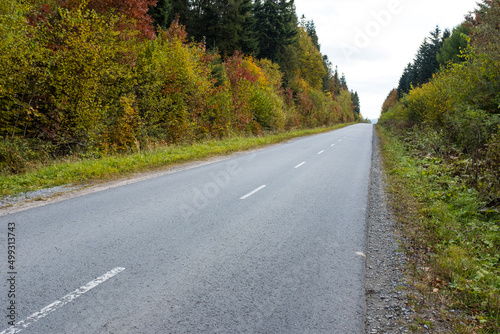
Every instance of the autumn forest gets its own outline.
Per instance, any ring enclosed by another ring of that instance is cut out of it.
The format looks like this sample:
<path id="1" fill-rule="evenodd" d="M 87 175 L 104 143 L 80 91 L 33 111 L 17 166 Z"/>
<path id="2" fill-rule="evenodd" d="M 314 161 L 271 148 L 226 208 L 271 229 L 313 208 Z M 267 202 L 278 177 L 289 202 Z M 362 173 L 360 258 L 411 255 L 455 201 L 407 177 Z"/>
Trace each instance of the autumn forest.
<path id="1" fill-rule="evenodd" d="M 361 120 L 358 94 L 349 90 L 345 78 L 321 52 L 314 22 L 297 16 L 293 0 L 269 0 L 261 1 L 239 0 L 210 1 L 196 0 L 134 0 L 128 1 L 106 0 L 5 0 L 0 3 L 0 169 L 1 173 L 22 173 L 32 161 L 64 156 L 94 157 L 140 151 L 149 147 L 244 135 L 251 135 L 330 125 Z"/>

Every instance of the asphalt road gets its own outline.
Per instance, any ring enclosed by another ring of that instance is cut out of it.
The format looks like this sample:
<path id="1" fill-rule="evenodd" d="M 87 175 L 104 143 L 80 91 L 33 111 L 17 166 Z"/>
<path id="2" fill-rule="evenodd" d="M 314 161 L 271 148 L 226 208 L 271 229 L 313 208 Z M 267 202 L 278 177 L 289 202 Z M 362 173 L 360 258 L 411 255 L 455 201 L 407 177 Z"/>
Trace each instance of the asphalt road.
<path id="1" fill-rule="evenodd" d="M 328 133 L 300 139 L 196 168 L 0 217 L 0 267 L 2 272 L 0 333 L 352 333 L 364 333 L 364 275 L 367 207 L 372 149 L 372 125 L 360 124 Z M 9 244 L 15 253 L 9 265 Z M 13 317 L 17 326 L 12 328 L 7 324 Z"/>

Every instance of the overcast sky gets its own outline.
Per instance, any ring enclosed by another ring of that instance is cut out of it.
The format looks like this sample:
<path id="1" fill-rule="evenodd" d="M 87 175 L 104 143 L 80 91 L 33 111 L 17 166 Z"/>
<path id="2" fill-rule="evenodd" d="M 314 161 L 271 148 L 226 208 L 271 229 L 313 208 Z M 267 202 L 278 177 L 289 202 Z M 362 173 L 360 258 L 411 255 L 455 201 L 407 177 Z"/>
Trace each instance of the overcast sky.
<path id="1" fill-rule="evenodd" d="M 360 98 L 361 112 L 364 117 L 371 119 L 379 117 L 381 107 L 390 90 L 397 87 L 399 79 L 406 65 L 412 61 L 421 43 L 437 25 L 443 30 L 447 28 L 452 29 L 463 21 L 466 14 L 476 8 L 476 0 L 295 0 L 296 10 L 299 18 L 304 14 L 307 19 L 315 22 L 322 54 L 327 55 L 334 66 L 338 66 L 339 72 L 345 74 L 349 88 L 358 92 Z"/>

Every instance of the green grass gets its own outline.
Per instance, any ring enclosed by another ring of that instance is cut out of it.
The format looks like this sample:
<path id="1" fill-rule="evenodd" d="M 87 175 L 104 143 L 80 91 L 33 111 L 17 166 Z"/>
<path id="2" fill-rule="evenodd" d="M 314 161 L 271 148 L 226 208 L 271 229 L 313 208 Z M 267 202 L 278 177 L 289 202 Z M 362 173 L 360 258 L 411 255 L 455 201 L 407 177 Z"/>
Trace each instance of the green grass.
<path id="1" fill-rule="evenodd" d="M 377 125 L 377 130 L 381 143 L 389 191 L 392 197 L 391 206 L 402 227 L 406 243 L 405 247 L 412 261 L 410 265 L 414 269 L 415 281 L 420 290 L 427 290 L 428 295 L 436 300 L 435 288 L 439 289 L 438 295 L 449 303 L 448 307 L 460 310 L 468 317 L 469 321 L 457 320 L 456 328 L 458 333 L 500 333 L 500 215 L 497 209 L 487 208 L 486 203 L 475 189 L 470 188 L 454 167 L 455 161 L 449 161 L 415 149 L 415 143 L 409 142 L 407 138 L 398 138 Z"/>
<path id="2" fill-rule="evenodd" d="M 158 170 L 177 164 L 221 155 L 225 155 L 240 151 L 253 149 L 285 141 L 293 138 L 311 135 L 329 131 L 350 125 L 351 124 L 341 124 L 331 127 L 295 131 L 268 135 L 257 137 L 239 137 L 216 141 L 210 141 L 188 145 L 175 145 L 127 155 L 109 156 L 97 159 L 80 159 L 75 161 L 55 162 L 34 169 L 20 175 L 0 175 L 0 181 L 1 197 L 58 186 L 70 184 L 84 184 L 89 182 L 106 181 L 140 172 Z"/>

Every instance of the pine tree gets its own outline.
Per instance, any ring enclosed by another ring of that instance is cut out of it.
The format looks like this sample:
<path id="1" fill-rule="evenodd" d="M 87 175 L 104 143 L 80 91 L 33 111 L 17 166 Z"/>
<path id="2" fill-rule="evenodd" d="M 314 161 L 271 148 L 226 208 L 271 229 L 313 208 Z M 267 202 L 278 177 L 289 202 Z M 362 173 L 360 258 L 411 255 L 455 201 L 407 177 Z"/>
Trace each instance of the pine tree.
<path id="1" fill-rule="evenodd" d="M 314 21 L 312 20 L 305 20 L 305 16 L 302 17 L 304 27 L 305 27 L 308 33 L 308 34 L 312 41 L 315 47 L 320 51 L 321 48 L 319 42 L 319 38 L 316 31 L 316 27 Z"/>
<path id="2" fill-rule="evenodd" d="M 258 24 L 258 29 L 257 34 L 259 42 L 259 57 L 271 60 L 281 65 L 284 61 L 282 52 L 284 47 L 292 44 L 297 33 L 297 17 L 295 11 L 294 0 L 264 0 L 264 3 L 260 0 L 255 0 L 255 17 Z"/>
<path id="3" fill-rule="evenodd" d="M 252 0 L 241 0 L 239 8 L 239 14 L 242 19 L 241 31 L 239 35 L 238 48 L 245 54 L 250 54 L 259 55 L 259 44 L 258 37 L 256 32 L 257 28 L 257 21 L 254 15 L 254 5 Z"/>
<path id="4" fill-rule="evenodd" d="M 398 90 L 399 96 L 401 97 L 410 91 L 412 86 L 417 87 L 429 82 L 432 77 L 439 69 L 440 65 L 437 59 L 438 54 L 443 44 L 443 41 L 450 36 L 450 32 L 447 29 L 442 35 L 440 28 L 437 26 L 434 31 L 431 32 L 429 38 L 425 38 L 418 51 L 413 62 L 406 67 L 400 79 Z"/>
<path id="5" fill-rule="evenodd" d="M 464 24 L 462 24 L 454 29 L 450 37 L 444 39 L 443 44 L 438 53 L 437 56 L 438 63 L 441 65 L 445 65 L 450 62 L 457 63 L 461 62 L 465 60 L 461 55 L 463 51 L 467 48 L 468 44 L 468 40 L 467 36 L 471 33 L 471 29 Z"/>
<path id="6" fill-rule="evenodd" d="M 355 120 L 359 120 L 361 119 L 360 106 L 360 100 L 357 91 L 352 91 L 351 89 L 351 98 L 354 109 L 353 110 Z"/>
<path id="7" fill-rule="evenodd" d="M 416 84 L 421 85 L 427 82 L 431 79 L 433 74 L 439 69 L 439 64 L 437 60 L 437 55 L 442 44 L 441 35 L 441 30 L 437 27 L 432 33 L 430 39 L 426 38 L 419 48 L 418 52 L 414 61 L 414 65 L 416 72 Z"/>
<path id="8" fill-rule="evenodd" d="M 172 0 L 157 0 L 157 4 L 149 9 L 149 13 L 153 19 L 155 26 L 158 26 L 163 29 L 167 29 L 172 21 L 171 19 L 173 11 L 172 4 Z"/>
<path id="9" fill-rule="evenodd" d="M 399 98 L 403 97 L 403 95 L 407 94 L 411 89 L 413 83 L 415 83 L 416 73 L 416 71 L 413 65 L 414 64 L 409 63 L 406 68 L 405 68 L 401 77 L 399 81 L 398 90 L 398 94 Z"/>
<path id="10" fill-rule="evenodd" d="M 328 92 L 333 96 L 337 96 L 340 92 L 340 82 L 338 76 L 338 72 L 337 68 L 333 72 L 332 64 L 327 55 L 323 55 L 323 65 L 327 74 L 323 78 L 323 91 Z"/>
<path id="11" fill-rule="evenodd" d="M 170 2 L 171 11 L 168 17 L 167 24 L 168 28 L 172 22 L 178 17 L 179 19 L 179 23 L 186 26 L 190 25 L 191 21 L 191 9 L 190 11 L 192 1 L 188 0 L 164 0 Z"/>
<path id="12" fill-rule="evenodd" d="M 340 86 L 341 90 L 345 90 L 348 91 L 348 88 L 346 80 L 344 73 L 342 73 L 342 75 L 340 79 Z"/>
<path id="13" fill-rule="evenodd" d="M 196 41 L 205 43 L 209 49 L 217 50 L 221 55 L 226 56 L 232 55 L 237 50 L 249 54 L 258 52 L 258 45 L 255 32 L 256 22 L 252 12 L 253 5 L 251 0 L 194 0 L 190 10 L 189 23 L 187 27 L 188 32 Z"/>
<path id="14" fill-rule="evenodd" d="M 193 37 L 196 41 L 205 43 L 209 49 L 216 49 L 218 40 L 218 31 L 220 23 L 218 13 L 217 2 L 210 0 L 194 0 L 191 5 L 189 21 L 187 27 L 188 34 Z"/>

